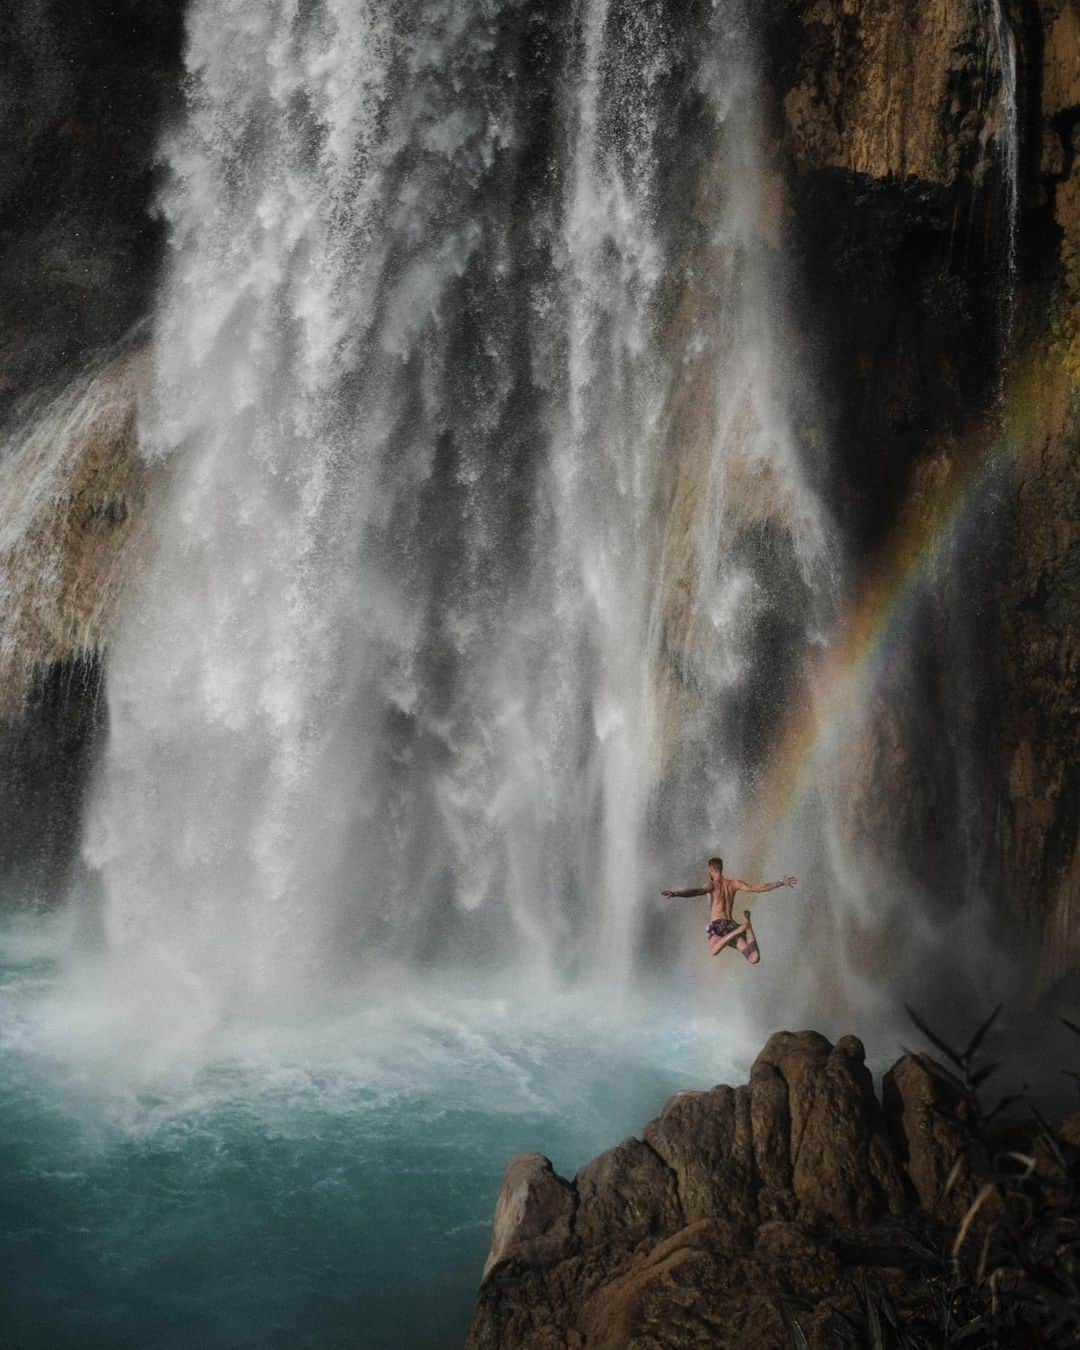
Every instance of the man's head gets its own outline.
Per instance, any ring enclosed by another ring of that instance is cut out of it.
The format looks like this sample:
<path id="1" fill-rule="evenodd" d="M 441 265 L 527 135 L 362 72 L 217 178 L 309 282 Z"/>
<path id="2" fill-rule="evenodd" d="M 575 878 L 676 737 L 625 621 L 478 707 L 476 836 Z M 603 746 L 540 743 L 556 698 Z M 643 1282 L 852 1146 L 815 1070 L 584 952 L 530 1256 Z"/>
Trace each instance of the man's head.
<path id="1" fill-rule="evenodd" d="M 723 860 L 718 857 L 713 857 L 709 859 L 707 864 L 710 875 L 719 878 L 723 876 Z"/>

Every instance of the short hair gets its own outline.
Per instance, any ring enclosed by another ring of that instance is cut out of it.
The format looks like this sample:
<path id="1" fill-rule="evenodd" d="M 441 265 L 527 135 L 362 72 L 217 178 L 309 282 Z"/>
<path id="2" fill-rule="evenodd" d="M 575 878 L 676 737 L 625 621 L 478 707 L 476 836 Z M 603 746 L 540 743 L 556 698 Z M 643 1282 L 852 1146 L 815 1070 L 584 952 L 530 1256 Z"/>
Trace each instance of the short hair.
<path id="1" fill-rule="evenodd" d="M 711 857 L 708 861 L 707 866 L 711 868 L 715 866 L 718 870 L 723 871 L 723 860 L 719 857 Z"/>

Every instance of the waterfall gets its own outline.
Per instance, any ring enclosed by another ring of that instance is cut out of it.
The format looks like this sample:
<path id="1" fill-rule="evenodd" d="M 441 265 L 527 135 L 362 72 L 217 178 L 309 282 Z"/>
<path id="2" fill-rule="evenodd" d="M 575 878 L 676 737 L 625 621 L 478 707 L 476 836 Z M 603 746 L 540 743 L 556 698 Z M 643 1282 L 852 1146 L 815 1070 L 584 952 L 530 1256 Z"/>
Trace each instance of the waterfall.
<path id="1" fill-rule="evenodd" d="M 1002 350 L 1007 354 L 1014 316 L 1020 201 L 1019 161 L 1020 157 L 1020 113 L 1018 97 L 1016 40 L 1007 10 L 1007 0 L 985 0 L 986 23 L 990 30 L 989 41 L 993 48 L 998 70 L 999 86 L 998 92 L 1000 127 L 997 137 L 1004 186 L 1005 244 Z"/>
<path id="2" fill-rule="evenodd" d="M 1001 77 L 1002 130 L 1002 148 L 1008 219 L 1008 269 L 1011 285 L 1015 285 L 1016 255 L 1019 222 L 1019 150 L 1020 118 L 1018 102 L 1016 43 L 1006 7 L 1006 0 L 995 0 L 993 7 L 993 24 Z"/>
<path id="3" fill-rule="evenodd" d="M 142 445 L 170 478 L 155 549 L 109 656 L 109 744 L 86 822 L 84 856 L 101 877 L 108 947 L 125 969 L 147 962 L 222 1011 L 248 998 L 387 966 L 507 967 L 562 980 L 591 969 L 622 985 L 644 955 L 662 865 L 694 868 L 738 827 L 741 791 L 768 748 L 769 714 L 824 631 L 836 555 L 796 424 L 797 373 L 783 356 L 779 266 L 761 219 L 753 22 L 738 0 L 687 17 L 679 6 L 587 0 L 563 7 L 516 1 L 194 0 L 188 20 L 186 114 L 163 146 L 170 261 L 155 320 L 153 392 L 143 413 Z"/>

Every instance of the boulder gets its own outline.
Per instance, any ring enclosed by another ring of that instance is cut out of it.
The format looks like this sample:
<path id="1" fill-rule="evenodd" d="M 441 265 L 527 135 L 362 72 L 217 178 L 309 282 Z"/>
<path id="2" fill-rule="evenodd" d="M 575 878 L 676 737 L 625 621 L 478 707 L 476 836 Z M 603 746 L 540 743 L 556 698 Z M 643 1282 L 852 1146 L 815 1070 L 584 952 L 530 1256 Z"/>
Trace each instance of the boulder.
<path id="1" fill-rule="evenodd" d="M 603 1242 L 634 1246 L 645 1240 L 668 1236 L 683 1227 L 684 1221 L 674 1174 L 653 1148 L 637 1139 L 630 1139 L 590 1162 L 577 1174 L 574 1184 L 578 1199 L 574 1231 L 585 1245 Z"/>
<path id="2" fill-rule="evenodd" d="M 573 1187 L 555 1174 L 550 1160 L 538 1153 L 515 1156 L 507 1166 L 496 1207 L 490 1248 L 484 1271 L 485 1277 L 494 1266 L 512 1256 L 522 1260 L 546 1264 L 564 1254 L 569 1249 L 576 1197 Z"/>
<path id="3" fill-rule="evenodd" d="M 968 1127 L 972 1111 L 959 1082 L 926 1054 L 909 1054 L 900 1059 L 883 1079 L 883 1107 L 897 1159 L 903 1167 L 921 1207 L 944 1222 L 959 1222 L 973 1201 L 982 1175 L 987 1172 L 987 1158 Z"/>
<path id="4" fill-rule="evenodd" d="M 781 1033 L 770 1038 L 755 1064 L 755 1070 L 773 1069 L 787 1089 L 787 1166 L 800 1217 L 811 1223 L 826 1217 L 839 1224 L 860 1226 L 905 1209 L 908 1205 L 902 1176 L 886 1138 L 885 1125 L 865 1062 L 864 1048 L 857 1038 L 847 1035 L 834 1046 L 815 1032 Z M 760 1155 L 778 1164 L 776 1175 L 782 1174 L 783 1139 L 765 1135 L 760 1144 Z M 783 1114 L 764 1119 L 763 1127 L 783 1130 Z"/>
<path id="5" fill-rule="evenodd" d="M 730 1221 L 745 1226 L 755 1223 L 757 1215 L 749 1089 L 718 1086 L 707 1092 L 686 1092 L 676 1095 L 665 1106 L 660 1116 L 646 1127 L 643 1138 L 674 1173 L 683 1210 L 688 1223 L 722 1214 Z"/>

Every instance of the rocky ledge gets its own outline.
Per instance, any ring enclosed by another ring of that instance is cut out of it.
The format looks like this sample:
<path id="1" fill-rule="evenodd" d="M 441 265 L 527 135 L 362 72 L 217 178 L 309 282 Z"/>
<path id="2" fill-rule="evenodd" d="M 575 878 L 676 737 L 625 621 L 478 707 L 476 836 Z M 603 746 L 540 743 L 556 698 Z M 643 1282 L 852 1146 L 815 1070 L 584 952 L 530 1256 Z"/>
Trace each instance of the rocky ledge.
<path id="1" fill-rule="evenodd" d="M 866 1313 L 868 1288 L 900 1311 L 926 1297 L 926 1255 L 950 1253 L 961 1225 L 961 1247 L 974 1245 L 976 1261 L 1003 1201 L 984 1184 L 992 1162 L 973 1099 L 959 1081 L 926 1055 L 905 1055 L 886 1073 L 879 1103 L 859 1040 L 847 1035 L 835 1045 L 813 1031 L 774 1034 L 753 1065 L 749 1085 L 677 1094 L 638 1139 L 629 1139 L 587 1164 L 570 1183 L 556 1175 L 549 1160 L 535 1153 L 512 1158 L 498 1198 L 489 1255 L 468 1339 L 469 1350 L 546 1350 L 550 1348 L 773 1347 L 842 1345 L 838 1330 Z M 785 1328 L 785 1309 L 800 1329 Z"/>

